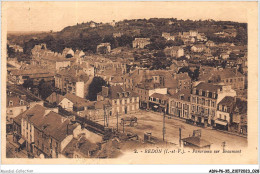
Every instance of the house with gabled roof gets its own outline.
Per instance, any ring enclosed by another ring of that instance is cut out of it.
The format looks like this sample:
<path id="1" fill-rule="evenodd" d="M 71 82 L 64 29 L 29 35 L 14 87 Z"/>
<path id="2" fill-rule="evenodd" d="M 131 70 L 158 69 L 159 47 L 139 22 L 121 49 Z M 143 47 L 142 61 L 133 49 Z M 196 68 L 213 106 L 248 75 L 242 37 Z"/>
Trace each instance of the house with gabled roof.
<path id="1" fill-rule="evenodd" d="M 115 86 L 106 87 L 104 86 L 103 85 L 102 90 L 97 96 L 97 101 L 103 101 L 107 99 L 111 105 L 111 113 L 108 114 L 110 115 L 114 115 L 118 114 L 122 115 L 130 113 L 134 113 L 138 111 L 139 109 L 139 95 L 130 89 L 124 89 L 123 86 L 117 85 Z"/>
<path id="2" fill-rule="evenodd" d="M 34 107 L 24 112 L 17 117 L 21 117 L 21 133 L 22 137 L 18 142 L 22 144 L 24 143 L 26 144 L 26 148 L 30 156 L 38 157 L 51 158 L 57 158 L 61 157 L 61 153 L 67 144 L 72 140 L 75 135 L 75 130 L 81 129 L 81 126 L 77 123 L 73 123 L 68 119 L 58 114 L 57 111 L 39 105 L 35 105 Z"/>

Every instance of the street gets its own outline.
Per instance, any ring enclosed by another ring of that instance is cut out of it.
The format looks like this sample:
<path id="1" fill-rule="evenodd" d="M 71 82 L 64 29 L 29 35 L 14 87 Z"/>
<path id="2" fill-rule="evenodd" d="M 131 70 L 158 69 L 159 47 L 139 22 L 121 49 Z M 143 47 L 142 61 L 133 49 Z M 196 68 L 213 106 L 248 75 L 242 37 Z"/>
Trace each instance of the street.
<path id="1" fill-rule="evenodd" d="M 216 130 L 212 130 L 211 128 L 204 128 L 193 125 L 188 124 L 178 118 L 171 118 L 165 117 L 165 126 L 166 130 L 165 139 L 167 142 L 172 143 L 178 145 L 179 143 L 179 128 L 181 128 L 181 133 L 182 139 L 192 135 L 194 130 L 202 129 L 201 130 L 202 135 L 201 138 L 210 142 L 212 149 L 222 149 L 222 143 L 225 142 L 226 144 L 225 149 L 240 149 L 247 146 L 247 138 L 242 137 L 235 135 L 230 134 Z M 162 140 L 163 134 L 163 114 L 159 113 L 151 112 L 141 110 L 135 114 L 130 114 L 122 116 L 119 115 L 118 122 L 119 131 L 123 131 L 123 126 L 119 124 L 121 123 L 121 118 L 133 116 L 137 117 L 138 124 L 136 126 L 132 127 L 127 123 L 124 128 L 124 132 L 131 132 L 136 134 L 143 139 L 144 133 L 151 132 L 153 137 L 154 136 Z M 117 118 L 115 117 L 111 118 L 110 116 L 109 121 L 109 127 L 117 128 Z M 103 120 L 100 120 L 99 123 L 103 125 Z"/>

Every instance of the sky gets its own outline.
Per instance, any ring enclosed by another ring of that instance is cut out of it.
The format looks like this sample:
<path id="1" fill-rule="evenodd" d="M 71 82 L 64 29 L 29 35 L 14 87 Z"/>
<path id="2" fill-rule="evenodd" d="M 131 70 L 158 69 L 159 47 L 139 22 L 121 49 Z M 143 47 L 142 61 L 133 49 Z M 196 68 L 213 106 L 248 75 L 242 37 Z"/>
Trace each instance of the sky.
<path id="1" fill-rule="evenodd" d="M 92 20 L 96 22 L 110 22 L 113 20 L 118 21 L 126 19 L 147 19 L 155 17 L 160 18 L 170 18 L 198 20 L 212 19 L 217 20 L 227 20 L 239 22 L 247 22 L 247 15 L 248 11 L 245 2 L 32 2 L 26 1 L 28 2 L 3 2 L 2 9 L 7 26 L 7 31 L 61 31 L 64 27 L 74 25 L 78 23 L 87 22 Z M 254 2 L 246 2 L 250 4 Z"/>

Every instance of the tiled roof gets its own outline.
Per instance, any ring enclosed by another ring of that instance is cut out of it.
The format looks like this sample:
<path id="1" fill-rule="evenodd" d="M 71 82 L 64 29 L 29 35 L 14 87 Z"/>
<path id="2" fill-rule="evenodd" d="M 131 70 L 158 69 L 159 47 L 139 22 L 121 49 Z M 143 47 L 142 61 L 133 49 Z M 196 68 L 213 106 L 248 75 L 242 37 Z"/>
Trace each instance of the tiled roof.
<path id="1" fill-rule="evenodd" d="M 231 105 L 233 105 L 235 100 L 234 97 L 228 96 L 224 97 L 219 103 L 219 105 L 233 106 Z"/>
<path id="2" fill-rule="evenodd" d="M 26 97 L 26 101 L 29 102 L 35 102 L 42 101 L 42 99 L 41 99 L 30 92 L 24 88 L 20 86 L 9 84 L 7 84 L 7 92 L 11 92 L 12 94 L 10 95 L 15 96 L 20 96 L 25 95 Z"/>
<path id="3" fill-rule="evenodd" d="M 20 125 L 21 125 L 22 116 L 24 115 L 20 114 L 14 118 L 13 117 L 13 121 Z"/>
<path id="4" fill-rule="evenodd" d="M 172 97 L 176 99 L 180 99 L 180 96 L 183 96 L 183 100 L 186 101 L 190 102 L 188 101 L 190 101 L 191 91 L 186 89 L 182 89 L 184 90 L 181 90 L 178 92 L 172 95 Z"/>
<path id="5" fill-rule="evenodd" d="M 28 105 L 28 102 L 25 100 L 24 100 L 17 96 L 7 96 L 7 101 L 6 99 L 7 105 L 7 107 L 13 107 L 24 106 Z M 9 106 L 9 102 L 12 101 L 13 105 L 12 103 L 12 106 Z M 20 100 L 21 102 L 21 100 L 25 102 L 22 104 L 21 104 Z"/>
<path id="6" fill-rule="evenodd" d="M 129 92 L 129 96 L 127 97 L 137 97 L 138 95 L 130 89 L 127 89 L 125 90 L 121 87 L 123 86 L 117 85 L 115 86 L 110 86 L 109 89 L 109 98 L 113 99 L 117 99 L 121 97 L 118 96 L 118 93 L 122 94 L 124 92 Z M 124 98 L 123 95 L 122 97 Z"/>
<path id="7" fill-rule="evenodd" d="M 73 104 L 80 105 L 88 105 L 88 100 L 77 96 L 73 94 L 68 93 L 63 97 L 66 98 L 72 102 Z"/>
<path id="8" fill-rule="evenodd" d="M 243 77 L 244 75 L 240 73 L 240 72 L 233 69 L 227 68 L 222 70 L 218 70 L 211 68 L 213 69 L 210 69 L 204 70 L 204 75 L 202 72 L 200 75 L 199 79 L 204 80 L 213 80 L 218 78 L 221 79 L 231 78 L 238 77 Z"/>
<path id="9" fill-rule="evenodd" d="M 222 88 L 221 87 L 220 85 L 214 85 L 210 83 L 200 82 L 202 83 L 200 83 L 195 87 L 197 91 L 198 90 L 207 91 L 208 89 L 209 92 L 213 92 L 217 93 L 218 89 Z"/>
<path id="10" fill-rule="evenodd" d="M 123 77 L 121 76 L 116 76 L 112 78 L 111 82 L 116 83 L 123 83 L 124 81 L 123 82 Z"/>
<path id="11" fill-rule="evenodd" d="M 151 97 L 156 98 L 163 100 L 168 100 L 169 98 L 170 97 L 166 94 L 163 94 L 155 93 L 151 95 Z"/>
<path id="12" fill-rule="evenodd" d="M 70 122 L 71 121 L 67 119 L 56 113 L 52 111 L 45 115 L 45 111 L 48 109 L 44 107 L 39 105 L 35 105 L 34 107 L 26 111 L 21 114 L 22 117 L 29 120 L 34 126 L 40 130 L 41 130 L 46 134 L 51 136 L 56 139 L 56 140 L 61 141 L 66 138 L 67 134 L 67 126 Z M 71 134 L 77 125 L 78 124 L 73 124 L 75 125 L 68 126 L 68 133 Z"/>
<path id="13" fill-rule="evenodd" d="M 189 76 L 188 73 L 179 73 L 181 74 L 176 74 L 176 79 L 181 80 L 191 79 L 190 78 Z"/>

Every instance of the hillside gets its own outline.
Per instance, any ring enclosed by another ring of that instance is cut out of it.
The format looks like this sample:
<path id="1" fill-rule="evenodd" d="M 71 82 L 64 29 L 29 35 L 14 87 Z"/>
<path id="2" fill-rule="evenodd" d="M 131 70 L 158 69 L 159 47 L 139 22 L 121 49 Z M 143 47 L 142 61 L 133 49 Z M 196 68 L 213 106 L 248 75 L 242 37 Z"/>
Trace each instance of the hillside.
<path id="1" fill-rule="evenodd" d="M 12 43 L 20 45 L 24 48 L 24 53 L 29 53 L 31 48 L 36 44 L 44 42 L 46 43 L 48 48 L 57 52 L 61 52 L 66 47 L 70 47 L 75 50 L 78 49 L 90 52 L 95 52 L 97 45 L 102 42 L 110 42 L 113 48 L 121 46 L 130 46 L 135 37 L 143 37 L 156 38 L 160 37 L 162 32 L 168 32 L 176 35 L 180 32 L 184 31 L 195 30 L 205 33 L 208 38 L 216 42 L 231 42 L 239 44 L 247 44 L 247 24 L 227 21 L 218 21 L 208 20 L 202 21 L 182 20 L 178 20 L 174 18 L 153 18 L 146 20 L 148 19 L 127 20 L 116 22 L 113 26 L 107 23 L 105 24 L 92 22 L 77 24 L 73 26 L 69 26 L 58 32 L 51 32 L 21 35 L 8 35 L 8 40 Z M 213 35 L 213 33 L 222 31 L 226 25 L 231 25 L 236 29 L 238 34 L 235 38 L 227 38 L 220 40 Z M 113 33 L 120 33 L 124 34 L 120 37 L 113 38 Z M 90 27 L 92 23 L 94 26 Z"/>

